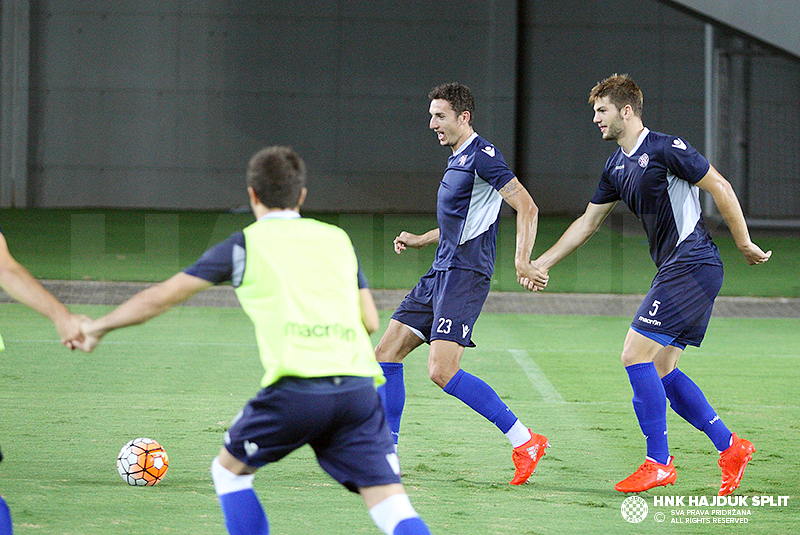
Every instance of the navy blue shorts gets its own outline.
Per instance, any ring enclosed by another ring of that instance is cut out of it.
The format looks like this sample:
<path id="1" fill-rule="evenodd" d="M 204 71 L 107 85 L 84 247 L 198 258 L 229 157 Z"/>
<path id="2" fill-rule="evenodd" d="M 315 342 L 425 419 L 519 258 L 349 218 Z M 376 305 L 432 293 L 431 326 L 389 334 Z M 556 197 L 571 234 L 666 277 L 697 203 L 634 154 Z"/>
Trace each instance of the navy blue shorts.
<path id="1" fill-rule="evenodd" d="M 236 458 L 245 464 L 257 468 L 277 461 L 308 443 L 313 448 L 320 466 L 337 481 L 353 492 L 362 487 L 400 483 L 399 464 L 381 403 L 375 388 L 373 378 L 355 377 L 285 378 L 262 390 L 246 404 L 225 434 L 225 448 Z"/>
<path id="2" fill-rule="evenodd" d="M 682 346 L 691 345 L 699 347 L 704 337 L 712 313 L 714 301 L 721 288 L 723 281 L 723 269 L 721 265 L 703 264 L 681 264 L 676 266 L 671 266 L 657 273 L 649 291 L 636 314 L 631 325 L 635 330 L 660 334 L 675 338 L 672 345 Z"/>
<path id="3" fill-rule="evenodd" d="M 445 271 L 429 270 L 406 297 L 391 318 L 420 332 L 428 343 L 433 340 L 445 340 L 454 341 L 465 347 L 476 347 L 471 339 L 473 327 L 478 318 L 489 291 L 491 283 L 490 277 L 476 271 L 454 268 Z"/>

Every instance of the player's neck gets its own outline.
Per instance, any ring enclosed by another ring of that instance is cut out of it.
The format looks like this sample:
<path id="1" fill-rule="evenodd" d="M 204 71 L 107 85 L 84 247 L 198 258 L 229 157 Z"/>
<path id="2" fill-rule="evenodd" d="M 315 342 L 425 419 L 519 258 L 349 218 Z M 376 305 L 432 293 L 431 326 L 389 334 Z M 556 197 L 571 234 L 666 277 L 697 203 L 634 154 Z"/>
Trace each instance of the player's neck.
<path id="1" fill-rule="evenodd" d="M 639 138 L 644 129 L 643 123 L 639 120 L 632 123 L 627 126 L 623 135 L 617 138 L 617 142 L 626 154 L 630 154 L 632 150 L 636 147 Z"/>
<path id="2" fill-rule="evenodd" d="M 278 214 L 285 212 L 294 212 L 299 214 L 299 206 L 291 209 L 287 208 L 269 208 L 260 203 L 259 203 L 254 206 L 252 206 L 254 215 L 256 220 L 260 220 L 265 217 L 272 217 Z"/>
<path id="3" fill-rule="evenodd" d="M 462 147 L 472 135 L 474 132 L 474 128 L 470 127 L 464 130 L 464 131 L 458 139 L 457 142 L 452 145 L 451 148 L 454 154 L 459 151 Z"/>

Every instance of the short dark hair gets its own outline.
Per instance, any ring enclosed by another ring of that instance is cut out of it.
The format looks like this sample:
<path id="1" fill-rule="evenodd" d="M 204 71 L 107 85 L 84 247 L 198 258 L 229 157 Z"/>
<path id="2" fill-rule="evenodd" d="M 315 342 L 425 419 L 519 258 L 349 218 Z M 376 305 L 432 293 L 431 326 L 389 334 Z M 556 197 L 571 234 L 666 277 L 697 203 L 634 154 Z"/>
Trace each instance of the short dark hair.
<path id="1" fill-rule="evenodd" d="M 247 186 L 252 187 L 260 203 L 269 208 L 294 208 L 298 205 L 306 180 L 306 167 L 304 161 L 291 148 L 283 146 L 270 146 L 259 151 L 249 161 L 246 173 Z"/>
<path id="2" fill-rule="evenodd" d="M 626 74 L 619 75 L 615 74 L 596 84 L 592 89 L 589 95 L 589 104 L 593 106 L 598 99 L 608 97 L 611 103 L 615 105 L 618 109 L 622 109 L 625 105 L 630 105 L 635 115 L 641 117 L 643 110 L 643 95 L 641 90 L 635 82 Z"/>
<path id="3" fill-rule="evenodd" d="M 442 84 L 433 88 L 428 95 L 429 100 L 440 99 L 446 100 L 450 104 L 457 116 L 467 110 L 470 114 L 469 124 L 472 125 L 475 107 L 475 102 L 471 90 L 466 86 L 456 82 Z"/>

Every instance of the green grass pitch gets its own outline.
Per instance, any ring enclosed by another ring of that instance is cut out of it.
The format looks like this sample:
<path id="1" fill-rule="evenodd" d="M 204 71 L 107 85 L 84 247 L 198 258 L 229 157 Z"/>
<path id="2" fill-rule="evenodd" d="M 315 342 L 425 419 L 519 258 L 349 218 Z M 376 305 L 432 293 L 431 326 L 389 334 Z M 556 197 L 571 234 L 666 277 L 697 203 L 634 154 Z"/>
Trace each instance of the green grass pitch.
<path id="1" fill-rule="evenodd" d="M 800 520 L 800 465 L 797 460 L 800 365 L 800 319 L 713 319 L 703 348 L 687 350 L 680 367 L 695 379 L 730 428 L 753 441 L 758 450 L 736 495 L 789 497 L 787 506 L 748 507 L 747 524 L 675 524 L 673 512 L 690 507 L 654 507 L 655 496 L 715 496 L 719 483 L 717 456 L 707 438 L 673 414 L 669 414 L 670 443 L 678 473 L 677 485 L 642 494 L 651 509 L 641 524 L 628 524 L 619 513 L 624 497 L 612 488 L 642 462 L 644 443 L 630 404 L 631 391 L 618 357 L 629 317 L 483 315 L 475 329 L 477 348 L 466 351 L 462 366 L 491 383 L 525 424 L 549 437 L 552 446 L 527 486 L 511 487 L 510 446 L 493 426 L 427 380 L 425 347 L 406 358 L 407 403 L 401 430 L 400 454 L 405 484 L 414 504 L 435 534 L 494 535 L 648 533 L 796 533 Z M 6 459 L 0 466 L 0 490 L 11 508 L 17 535 L 220 534 L 225 531 L 208 470 L 229 421 L 258 387 L 261 372 L 250 323 L 239 308 L 180 307 L 144 325 L 109 334 L 94 354 L 71 353 L 58 345 L 52 325 L 22 305 L 0 304 L 0 328 L 8 347 L 0 356 L 0 440 Z M 316 464 L 308 447 L 259 472 L 254 483 L 276 534 L 378 534 L 359 498 L 336 485 Z M 116 473 L 115 459 L 120 446 L 139 435 L 159 440 L 170 456 L 170 469 L 157 487 L 128 487 Z M 103 306 L 74 306 L 74 310 L 95 316 L 110 310 Z M 657 512 L 664 515 L 665 523 L 654 522 Z"/>
<path id="2" fill-rule="evenodd" d="M 15 258 L 41 279 L 128 281 L 161 281 L 192 264 L 207 249 L 254 221 L 252 214 L 126 210 L 36 210 L 0 209 L 0 224 Z M 646 291 L 656 273 L 639 222 L 629 222 L 624 233 L 607 222 L 589 242 L 552 269 L 548 292 L 562 292 L 631 294 Z M 403 229 L 420 234 L 436 226 L 435 217 L 430 215 L 370 214 L 306 214 L 339 226 L 347 231 L 356 247 L 362 267 L 373 289 L 410 289 L 429 268 L 436 248 L 410 249 L 399 256 L 393 252 L 392 241 Z M 800 270 L 800 239 L 795 235 L 753 232 L 753 239 L 766 250 L 775 250 L 770 262 L 756 268 L 747 266 L 725 228 L 711 228 L 725 264 L 725 282 L 720 295 L 779 297 L 800 297 L 800 286 L 796 275 Z M 500 218 L 496 267 L 492 282 L 493 291 L 523 291 L 517 282 L 513 262 L 516 224 L 513 217 L 505 216 Z M 540 255 L 556 241 L 573 220 L 565 217 L 544 217 L 539 222 L 534 258 Z"/>

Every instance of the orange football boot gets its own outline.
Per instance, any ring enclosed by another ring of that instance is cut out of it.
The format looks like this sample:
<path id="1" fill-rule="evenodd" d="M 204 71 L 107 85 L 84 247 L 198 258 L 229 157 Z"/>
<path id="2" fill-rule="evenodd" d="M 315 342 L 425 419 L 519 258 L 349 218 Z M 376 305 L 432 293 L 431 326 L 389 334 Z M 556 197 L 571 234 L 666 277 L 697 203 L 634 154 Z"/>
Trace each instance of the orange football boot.
<path id="1" fill-rule="evenodd" d="M 543 435 L 535 434 L 531 432 L 531 439 L 524 444 L 513 449 L 512 460 L 515 466 L 515 474 L 510 484 L 515 485 L 521 485 L 527 482 L 530 477 L 534 472 L 539 461 L 545 454 L 545 448 L 550 447 L 549 442 Z"/>
<path id="2" fill-rule="evenodd" d="M 732 445 L 721 453 L 718 463 L 722 471 L 722 478 L 719 496 L 725 496 L 730 494 L 739 487 L 746 465 L 752 458 L 752 454 L 756 451 L 754 445 L 746 439 L 740 439 L 734 432 L 732 435 Z"/>
<path id="3" fill-rule="evenodd" d="M 614 488 L 618 491 L 627 493 L 632 492 L 636 493 L 645 491 L 658 486 L 664 486 L 674 484 L 677 477 L 676 471 L 672 461 L 675 458 L 671 456 L 667 465 L 661 464 L 647 459 L 632 475 L 616 484 Z"/>

